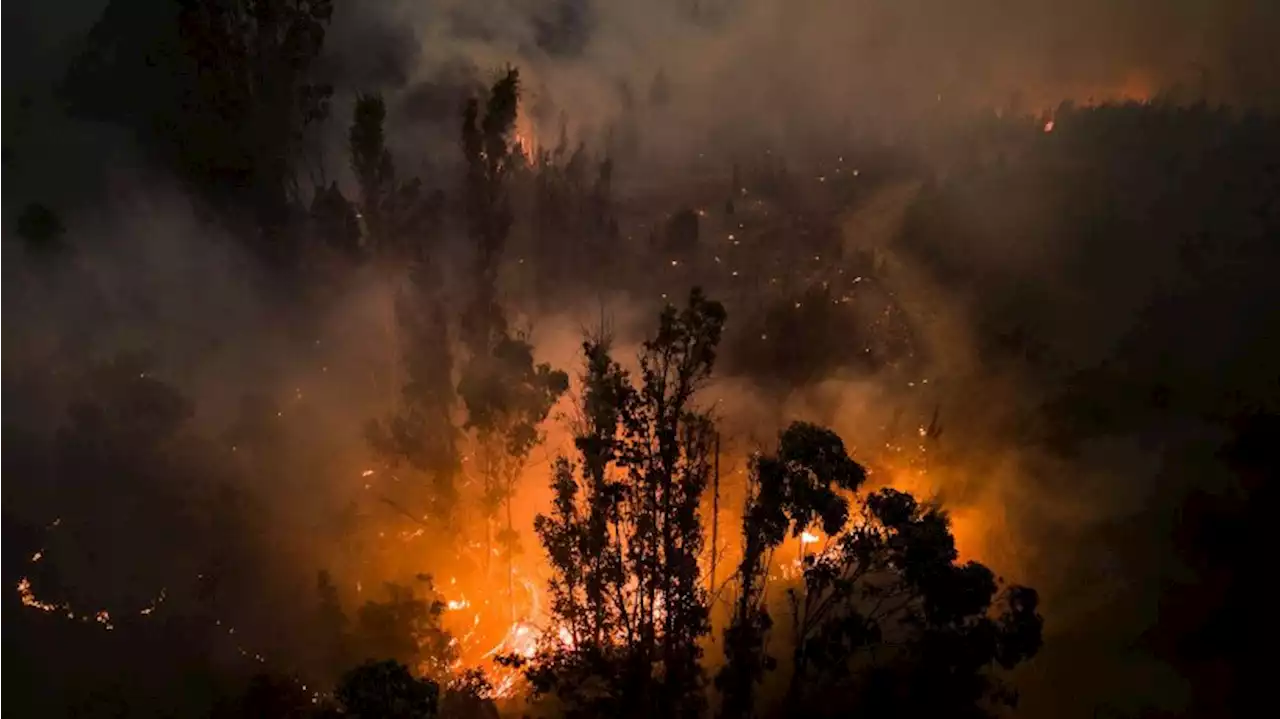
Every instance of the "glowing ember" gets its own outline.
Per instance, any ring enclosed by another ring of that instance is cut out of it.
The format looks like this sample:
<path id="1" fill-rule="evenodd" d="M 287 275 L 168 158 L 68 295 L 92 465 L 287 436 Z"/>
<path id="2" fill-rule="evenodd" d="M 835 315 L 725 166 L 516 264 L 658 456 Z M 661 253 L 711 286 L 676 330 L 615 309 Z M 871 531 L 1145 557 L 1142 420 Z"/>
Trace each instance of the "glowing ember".
<path id="1" fill-rule="evenodd" d="M 20 600 L 24 606 L 40 610 L 46 612 L 53 612 L 59 609 L 59 607 L 41 600 L 35 595 L 31 587 L 31 583 L 28 578 L 24 577 L 19 580 L 17 586 L 17 590 Z"/>
<path id="2" fill-rule="evenodd" d="M 1049 120 L 1044 124 L 1043 131 L 1046 133 L 1050 133 L 1054 130 L 1055 124 L 1054 120 Z"/>
<path id="3" fill-rule="evenodd" d="M 801 536 L 801 541 L 803 545 L 811 544 L 815 543 L 819 541 L 819 537 L 807 531 L 804 531 Z"/>

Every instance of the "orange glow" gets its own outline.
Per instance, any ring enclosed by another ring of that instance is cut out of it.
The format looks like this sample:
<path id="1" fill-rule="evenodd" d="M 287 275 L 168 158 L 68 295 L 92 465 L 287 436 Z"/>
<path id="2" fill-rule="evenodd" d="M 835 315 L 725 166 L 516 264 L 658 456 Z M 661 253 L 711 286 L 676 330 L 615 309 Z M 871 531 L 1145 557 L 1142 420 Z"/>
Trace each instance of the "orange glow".
<path id="1" fill-rule="evenodd" d="M 525 109 L 522 102 L 519 107 L 514 128 L 512 132 L 512 147 L 528 162 L 532 162 L 537 159 L 537 154 L 540 149 L 537 128 Z"/>
<path id="2" fill-rule="evenodd" d="M 455 669 L 478 667 L 485 671 L 499 698 L 514 696 L 520 685 L 519 673 L 492 662 L 494 655 L 509 654 L 531 656 L 548 632 L 568 646 L 573 642 L 567 628 L 552 626 L 544 608 L 549 566 L 532 530 L 534 517 L 551 506 L 550 459 L 558 454 L 574 455 L 568 423 L 549 419 L 541 428 L 546 434 L 545 445 L 536 450 L 517 482 L 510 513 L 523 548 L 513 560 L 509 579 L 507 559 L 498 555 L 493 537 L 505 526 L 505 515 L 487 527 L 478 510 L 480 483 L 475 470 L 477 449 L 464 439 L 458 450 L 466 457 L 457 482 L 462 501 L 457 523 L 464 529 L 453 537 L 430 525 L 419 506 L 405 500 L 403 508 L 389 508 L 382 497 L 399 497 L 393 489 L 411 484 L 409 474 L 366 466 L 364 457 L 347 456 L 342 475 L 362 507 L 364 532 L 376 542 L 374 555 L 340 556 L 335 548 L 327 563 L 338 566 L 349 609 L 377 596 L 374 590 L 387 580 L 409 585 L 414 574 L 428 571 L 436 576 L 435 588 L 446 608 L 441 623 L 453 635 L 458 657 Z M 921 427 L 896 441 L 852 451 L 856 459 L 875 469 L 870 489 L 888 485 L 928 499 L 944 487 L 951 475 L 926 466 L 926 429 Z M 714 584 L 727 581 L 740 553 L 738 515 L 745 475 L 726 471 L 721 483 L 720 552 Z M 39 599 L 25 577 L 17 586 L 21 601 L 26 607 L 96 623 L 107 629 L 133 615 L 133 610 L 75 612 Z M 981 514 L 969 507 L 950 508 L 958 544 L 964 556 L 980 557 L 987 529 Z M 818 550 L 826 537 L 807 530 L 776 551 L 774 568 L 785 581 L 795 580 L 800 570 L 800 557 Z M 523 153 L 533 153 L 534 125 L 522 113 L 514 139 Z M 572 370 L 576 356 L 562 347 L 540 347 L 557 366 Z M 722 456 L 724 467 L 745 467 L 744 456 Z M 141 617 L 151 616 L 164 599 L 163 591 L 154 603 L 136 612 Z M 570 408 L 565 403 L 551 410 L 550 417 L 565 416 Z M 843 428 L 851 445 L 862 427 Z M 710 544 L 710 492 L 704 514 Z M 261 654 L 241 648 L 242 655 L 263 662 Z M 704 572 L 710 572 L 710 551 L 704 555 Z M 236 635 L 235 627 L 221 627 L 229 635 Z M 29 559 L 39 562 L 44 555 L 39 551 Z"/>

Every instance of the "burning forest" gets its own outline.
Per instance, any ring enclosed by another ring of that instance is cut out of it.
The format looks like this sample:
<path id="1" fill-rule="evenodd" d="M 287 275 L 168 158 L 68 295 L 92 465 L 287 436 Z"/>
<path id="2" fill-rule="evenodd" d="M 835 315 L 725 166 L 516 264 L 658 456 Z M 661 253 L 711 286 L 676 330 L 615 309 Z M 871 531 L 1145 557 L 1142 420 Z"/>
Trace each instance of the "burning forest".
<path id="1" fill-rule="evenodd" d="M 6 76 L 4 413 L 5 671 L 14 716 L 415 717 L 1238 716 L 1257 698 L 1259 511 L 1275 482 L 1280 383 L 1274 274 L 1280 225 L 1280 121 L 1251 28 L 1270 11 L 1240 0 L 1211 16 L 1236 49 L 1196 65 L 1149 40 L 1151 23 L 1087 2 L 1078 16 L 1115 24 L 1066 62 L 1075 34 L 1063 11 L 911 10 L 873 0 L 844 10 L 764 2 L 657 3 L 652 11 L 590 2 L 401 4 L 367 8 L 326 0 L 160 2 L 109 0 L 57 43 L 36 32 L 21 51 L 43 60 L 21 83 Z M 1218 42 L 1161 14 L 1164 33 Z M 843 77 L 814 77 L 831 56 L 849 60 Z M 961 29 L 992 34 L 979 51 Z"/>

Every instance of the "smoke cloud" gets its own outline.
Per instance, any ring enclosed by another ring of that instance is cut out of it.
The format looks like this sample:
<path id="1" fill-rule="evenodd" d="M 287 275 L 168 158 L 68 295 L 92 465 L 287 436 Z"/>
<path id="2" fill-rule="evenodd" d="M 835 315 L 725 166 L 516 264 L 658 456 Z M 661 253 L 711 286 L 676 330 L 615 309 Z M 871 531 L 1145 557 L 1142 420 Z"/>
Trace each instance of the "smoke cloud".
<path id="1" fill-rule="evenodd" d="M 1263 29 L 1280 21 L 1272 4 L 1259 0 L 1200 0 L 1061 3 L 1044 0 L 1011 4 L 994 0 L 964 3 L 810 0 L 661 0 L 645 3 L 591 2 L 587 0 L 390 2 L 348 13 L 365 17 L 337 28 L 331 48 L 335 62 L 353 87 L 376 85 L 396 94 L 408 129 L 440 112 L 440 104 L 422 102 L 423 97 L 443 98 L 440 89 L 482 82 L 503 63 L 517 64 L 525 75 L 531 109 L 543 144 L 554 144 L 562 113 L 577 136 L 603 145 L 625 143 L 628 121 L 640 126 L 645 157 L 670 161 L 701 150 L 768 142 L 791 148 L 817 147 L 856 132 L 868 136 L 900 136 L 918 125 L 984 108 L 1038 113 L 1064 100 L 1146 99 L 1158 93 L 1237 104 L 1275 105 L 1277 66 Z"/>
<path id="2" fill-rule="evenodd" d="M 1025 197 L 951 189 L 950 231 L 919 240 L 913 205 L 936 198 L 950 158 L 935 138 L 984 112 L 1050 112 L 1061 101 L 1172 98 L 1280 107 L 1280 62 L 1265 29 L 1280 26 L 1280 5 L 1262 0 L 943 2 L 936 0 L 652 0 L 643 3 L 576 0 L 387 0 L 337 6 L 322 69 L 338 90 L 324 149 L 327 167 L 350 188 L 344 143 L 350 101 L 357 92 L 381 91 L 389 98 L 389 135 L 400 170 L 448 187 L 456 175 L 458 107 L 507 63 L 518 66 L 527 87 L 521 122 L 542 148 L 556 145 L 564 122 L 568 139 L 619 158 L 620 202 L 651 202 L 655 214 L 722 201 L 733 158 L 770 151 L 794 160 L 797 178 L 831 171 L 833 148 L 909 145 L 927 169 L 876 189 L 836 220 L 846 254 L 873 254 L 916 339 L 912 361 L 872 373 L 843 368 L 783 390 L 751 376 L 725 375 L 708 392 L 735 456 L 767 445 L 794 418 L 830 424 L 864 458 L 901 486 L 941 500 L 951 511 L 962 552 L 1045 592 L 1048 637 L 1046 653 L 1025 671 L 1028 716 L 1074 716 L 1109 701 L 1176 702 L 1177 679 L 1140 652 L 1126 653 L 1156 611 L 1159 579 L 1173 564 L 1162 541 L 1179 500 L 1207 466 L 1204 449 L 1222 441 L 1219 429 L 1181 417 L 1092 439 L 1068 455 L 1048 451 L 1027 418 L 1060 395 L 1072 371 L 1102 365 L 1128 342 L 1150 346 L 1134 373 L 1174 368 L 1178 377 L 1199 376 L 1214 366 L 1226 336 L 1171 359 L 1176 332 L 1148 324 L 1141 314 L 1177 281 L 1179 248 L 1148 243 L 1114 250 L 1114 275 L 1067 275 L 1067 265 L 1105 266 L 1079 237 L 1052 228 L 1081 187 L 1029 188 Z M 220 452 L 243 451 L 226 432 L 245 415 L 278 419 L 269 475 L 246 478 L 261 505 L 263 564 L 279 570 L 281 606 L 309 598 L 312 569 L 328 566 L 369 583 L 431 568 L 430 554 L 398 557 L 382 566 L 339 566 L 352 541 L 343 524 L 392 510 L 362 495 L 368 456 L 361 428 L 389 407 L 397 392 L 384 370 L 393 348 L 384 333 L 394 278 L 363 270 L 326 288 L 318 318 L 281 304 L 272 280 L 227 236 L 209 226 L 172 180 L 144 164 L 119 134 L 59 119 L 48 70 L 28 85 L 18 133 L 6 122 L 6 174 L 23 188 L 5 196 L 5 339 L 6 444 L 11 426 L 47 431 L 62 424 L 81 384 L 66 378 L 130 349 L 153 353 L 158 374 L 192 399 L 194 425 Z M 595 300 L 523 315 L 540 359 L 574 373 L 582 335 L 605 316 L 615 329 L 618 359 L 631 358 L 660 304 L 659 288 L 598 287 L 586 276 L 580 293 Z M 15 210 L 31 196 L 61 207 L 77 249 L 68 268 L 50 271 L 23 258 L 10 240 Z M 545 474 L 552 455 L 570 451 L 564 402 L 557 409 L 516 501 L 523 529 L 546 504 Z M 994 361 L 986 343 L 992 325 L 1038 327 L 1049 337 L 1061 367 Z M 1247 313 L 1255 300 L 1243 290 L 1196 305 L 1196 326 Z M 56 67 L 73 32 L 48 31 L 24 49 Z M 45 506 L 25 489 L 6 489 L 6 517 Z M 442 275 L 464 266 L 455 232 L 443 241 Z M 1064 699 L 1060 685 L 1069 670 L 1092 690 Z M 40 9 L 26 9 L 29 26 L 53 27 Z M 943 432 L 936 441 L 919 437 L 936 414 Z M 709 177 L 720 193 L 704 203 L 699 182 Z M 730 325 L 749 310 L 730 301 Z M 6 83 L 6 120 L 14 91 Z"/>

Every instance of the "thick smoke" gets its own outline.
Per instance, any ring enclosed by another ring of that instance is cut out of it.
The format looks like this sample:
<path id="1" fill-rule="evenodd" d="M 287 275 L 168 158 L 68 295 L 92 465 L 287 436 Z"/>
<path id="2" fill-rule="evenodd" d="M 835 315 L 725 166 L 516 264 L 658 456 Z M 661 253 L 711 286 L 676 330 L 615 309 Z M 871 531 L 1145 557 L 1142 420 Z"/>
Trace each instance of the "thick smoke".
<path id="1" fill-rule="evenodd" d="M 924 147 L 928 166 L 945 164 L 927 151 L 933 130 L 982 111 L 1040 113 L 1067 99 L 1149 98 L 1166 91 L 1178 99 L 1276 106 L 1280 70 L 1264 30 L 1280 23 L 1275 4 L 1262 1 L 1023 2 L 676 0 L 622 3 L 581 0 L 391 1 L 338 5 L 324 67 L 339 92 L 326 151 L 330 172 L 344 177 L 347 103 L 358 91 L 382 90 L 389 97 L 391 145 L 403 170 L 445 187 L 453 183 L 459 104 L 509 62 L 528 79 L 522 121 L 542 147 L 555 145 L 564 121 L 571 139 L 620 158 L 620 181 L 681 201 L 691 164 L 727 187 L 731 158 L 773 147 L 778 155 L 807 157 L 826 147 L 895 140 Z M 1013 236 L 989 225 L 992 195 L 978 195 L 957 218 L 955 246 L 904 243 L 912 203 L 934 188 L 917 176 L 864 200 L 838 222 L 847 250 L 874 253 L 887 267 L 886 280 L 918 334 L 920 360 L 905 369 L 872 374 L 839 371 L 785 391 L 742 377 L 726 377 L 709 392 L 737 454 L 768 443 L 785 421 L 804 418 L 831 424 L 863 456 L 873 457 L 938 416 L 943 435 L 929 449 L 927 474 L 900 473 L 898 481 L 949 506 L 964 552 L 1045 591 L 1049 650 L 1029 671 L 1027 711 L 1038 717 L 1088 710 L 1111 693 L 1149 699 L 1169 692 L 1164 670 L 1140 657 L 1114 656 L 1135 638 L 1128 624 L 1150 622 L 1163 547 L 1142 545 L 1143 529 L 1164 526 L 1188 478 L 1166 446 L 1220 441 L 1214 429 L 1191 421 L 1160 426 L 1161 441 L 1125 433 L 1092 440 L 1067 461 L 1034 445 L 1021 421 L 1060 390 L 1066 371 L 992 363 L 981 338 L 991 322 L 1046 327 L 1065 365 L 1095 367 L 1134 334 L 1136 316 L 1173 280 L 1177 248 L 1117 252 L 1119 271 L 1093 285 L 1060 276 L 1079 238 L 1063 235 Z M 387 281 L 370 271 L 330 288 L 319 320 L 282 310 L 271 284 L 232 239 L 210 229 L 164 175 L 118 170 L 140 164 L 123 139 L 100 128 L 45 124 L 28 114 L 23 138 L 45 138 L 5 161 L 11 189 L 18 174 L 32 183 L 6 193 L 5 418 L 26 415 L 41 429 L 59 425 L 76 389 L 55 374 L 68 356 L 68 375 L 127 350 L 147 350 L 159 358 L 158 374 L 192 398 L 195 426 L 226 452 L 236 443 L 222 433 L 244 416 L 280 420 L 270 477 L 249 476 L 263 507 L 267 565 L 294 570 L 282 583 L 280 604 L 308 601 L 312 568 L 338 563 L 351 513 L 385 511 L 360 497 L 367 451 L 360 434 L 365 421 L 384 412 L 395 391 L 385 373 Z M 618 296 L 584 282 L 583 293 L 600 299 L 526 318 L 540 358 L 573 372 L 581 334 L 605 314 L 617 329 L 619 358 L 630 356 L 658 306 L 657 293 Z M 30 196 L 61 205 L 77 249 L 68 268 L 50 272 L 13 254 L 9 220 Z M 517 502 L 524 527 L 545 503 L 544 473 L 550 454 L 569 449 L 563 422 L 553 420 Z M 1025 307 L 1000 306 L 973 276 L 1002 278 L 1038 293 Z M 1066 703 L 1054 683 L 1083 665 L 1095 693 Z M 1057 207 L 1027 201 L 1014 228 L 1052 228 Z M 1201 348 L 1199 360 L 1184 359 L 1186 375 L 1212 367 L 1212 351 Z M 963 264 L 965 281 L 936 270 L 939 263 Z M 35 113 L 51 112 L 44 90 L 34 93 Z M 41 57 L 58 57 L 61 40 L 41 44 Z M 391 568 L 333 567 L 377 577 Z M 1249 303 L 1237 297 L 1218 311 L 1236 313 Z"/>
<path id="2" fill-rule="evenodd" d="M 518 63 L 529 81 L 530 105 L 543 144 L 555 143 L 563 113 L 578 137 L 606 146 L 644 145 L 642 156 L 662 164 L 700 151 L 769 143 L 802 150 L 856 134 L 888 138 L 980 108 L 1041 113 L 1063 100 L 1144 99 L 1163 92 L 1188 100 L 1275 105 L 1277 64 L 1264 31 L 1279 22 L 1274 5 L 1260 0 L 1201 0 L 1062 3 L 1044 0 L 1011 4 L 994 0 L 967 3 L 810 0 L 662 0 L 644 3 L 591 2 L 587 0 L 390 2 L 359 10 L 376 13 L 337 31 L 333 48 L 344 78 L 385 88 L 399 97 L 407 130 L 439 113 L 439 105 L 422 103 L 421 97 L 441 97 L 440 90 L 483 80 L 501 63 Z"/>

